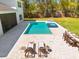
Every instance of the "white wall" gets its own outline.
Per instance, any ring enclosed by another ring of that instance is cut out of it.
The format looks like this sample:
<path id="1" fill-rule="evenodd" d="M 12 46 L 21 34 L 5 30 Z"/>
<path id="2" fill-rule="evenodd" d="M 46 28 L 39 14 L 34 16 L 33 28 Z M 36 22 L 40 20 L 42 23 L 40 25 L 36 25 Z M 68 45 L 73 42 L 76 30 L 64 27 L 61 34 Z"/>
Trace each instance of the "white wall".
<path id="1" fill-rule="evenodd" d="M 20 0 L 19 2 L 21 3 L 21 7 L 18 7 L 17 1 L 16 0 L 16 4 L 17 12 L 16 10 L 17 19 L 17 23 L 18 23 L 22 22 L 24 18 L 23 11 L 23 4 Z M 19 17 L 20 13 L 22 15 L 22 19 L 21 21 Z"/>
<path id="2" fill-rule="evenodd" d="M 0 21 L 0 36 L 3 35 L 2 24 L 1 23 L 1 19 Z"/>

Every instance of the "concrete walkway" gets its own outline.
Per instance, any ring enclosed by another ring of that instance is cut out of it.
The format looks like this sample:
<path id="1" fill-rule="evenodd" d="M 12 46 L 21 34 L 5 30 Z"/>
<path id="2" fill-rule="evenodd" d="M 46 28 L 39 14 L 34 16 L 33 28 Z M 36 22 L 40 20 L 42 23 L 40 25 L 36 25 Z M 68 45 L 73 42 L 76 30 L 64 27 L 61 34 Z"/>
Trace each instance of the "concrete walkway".
<path id="1" fill-rule="evenodd" d="M 12 29 L 10 30 L 1 37 L 0 38 L 0 57 L 6 57 L 16 42 L 24 30 L 26 26 L 27 23 L 23 21 L 24 22 L 22 22 L 16 26 Z"/>

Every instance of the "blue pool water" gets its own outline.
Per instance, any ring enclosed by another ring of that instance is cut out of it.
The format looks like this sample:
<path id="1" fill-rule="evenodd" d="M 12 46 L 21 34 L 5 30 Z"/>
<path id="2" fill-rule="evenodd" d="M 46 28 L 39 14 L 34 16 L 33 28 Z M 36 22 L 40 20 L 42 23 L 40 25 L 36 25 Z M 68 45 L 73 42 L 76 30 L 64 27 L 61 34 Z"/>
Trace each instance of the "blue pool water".
<path id="1" fill-rule="evenodd" d="M 52 33 L 48 27 L 48 25 L 44 22 L 34 22 L 32 23 L 31 23 L 27 29 L 24 34 L 52 34 Z"/>
<path id="2" fill-rule="evenodd" d="M 51 28 L 58 28 L 58 25 L 55 23 L 47 23 L 48 27 Z"/>

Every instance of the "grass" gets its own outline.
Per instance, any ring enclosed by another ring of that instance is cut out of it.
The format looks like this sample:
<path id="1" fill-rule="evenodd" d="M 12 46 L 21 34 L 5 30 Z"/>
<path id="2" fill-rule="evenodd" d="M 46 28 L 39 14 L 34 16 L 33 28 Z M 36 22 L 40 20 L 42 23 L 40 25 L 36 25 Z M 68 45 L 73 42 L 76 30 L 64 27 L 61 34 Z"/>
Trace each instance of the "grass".
<path id="1" fill-rule="evenodd" d="M 58 23 L 67 29 L 71 32 L 74 33 L 79 36 L 79 18 L 64 18 L 62 21 L 58 22 Z M 56 20 L 55 19 L 55 21 L 56 21 Z"/>
<path id="2" fill-rule="evenodd" d="M 79 18 L 25 18 L 25 20 L 50 20 L 55 21 L 65 28 L 69 30 L 70 32 L 74 33 L 79 36 Z"/>

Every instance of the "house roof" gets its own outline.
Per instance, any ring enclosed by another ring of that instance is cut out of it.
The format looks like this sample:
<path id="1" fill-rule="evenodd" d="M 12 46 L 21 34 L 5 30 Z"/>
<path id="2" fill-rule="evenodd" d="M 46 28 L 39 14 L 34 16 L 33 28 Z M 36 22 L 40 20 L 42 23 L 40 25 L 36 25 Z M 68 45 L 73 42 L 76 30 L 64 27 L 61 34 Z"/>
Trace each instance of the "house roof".
<path id="1" fill-rule="evenodd" d="M 4 4 L 0 2 L 0 11 L 15 11 L 15 10 L 5 4 Z"/>

